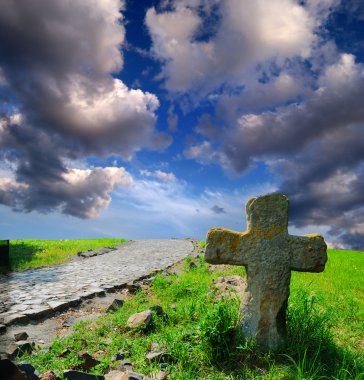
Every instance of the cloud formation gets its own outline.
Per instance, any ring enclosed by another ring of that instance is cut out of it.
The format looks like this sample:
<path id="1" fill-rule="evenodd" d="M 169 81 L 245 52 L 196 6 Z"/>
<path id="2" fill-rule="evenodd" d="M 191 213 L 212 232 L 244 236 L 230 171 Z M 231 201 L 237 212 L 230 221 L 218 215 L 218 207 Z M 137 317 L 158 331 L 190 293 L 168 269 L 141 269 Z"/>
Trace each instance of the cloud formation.
<path id="1" fill-rule="evenodd" d="M 302 2 L 283 0 L 273 2 L 228 0 L 222 1 L 183 0 L 168 2 L 168 8 L 157 10 L 151 7 L 145 19 L 153 41 L 152 52 L 161 63 L 165 87 L 173 94 L 190 99 L 193 106 L 207 99 L 214 107 L 214 112 L 203 114 L 195 128 L 197 138 L 188 140 L 184 155 L 203 164 L 219 164 L 229 173 L 242 174 L 258 162 L 263 162 L 281 181 L 280 191 L 289 195 L 292 201 L 292 224 L 298 227 L 311 225 L 329 227 L 330 239 L 339 245 L 360 249 L 364 248 L 362 180 L 364 153 L 363 137 L 364 117 L 362 102 L 364 98 L 364 67 L 351 52 L 341 51 L 327 32 L 327 22 L 335 23 L 334 13 L 345 10 L 352 19 L 361 19 L 362 13 L 356 2 L 326 1 L 309 0 Z M 214 24 L 207 21 L 212 17 L 216 17 Z"/>
<path id="2" fill-rule="evenodd" d="M 21 211 L 39 210 L 45 212 L 60 208 L 65 213 L 83 218 L 94 216 L 110 202 L 108 193 L 117 185 L 126 185 L 129 181 L 123 169 L 99 168 L 80 171 L 71 162 L 83 160 L 91 155 L 103 158 L 114 155 L 127 159 L 143 147 L 160 150 L 172 142 L 169 136 L 155 131 L 154 126 L 156 119 L 155 112 L 160 104 L 156 96 L 138 89 L 130 89 L 120 80 L 112 76 L 123 68 L 123 58 L 121 51 L 125 37 L 122 12 L 125 2 L 120 0 L 50 2 L 45 0 L 19 1 L 4 0 L 2 4 L 0 15 L 0 95 L 2 102 L 0 108 L 0 152 L 4 164 L 12 161 L 10 177 L 3 179 L 1 202 Z M 9 194 L 5 197 L 4 188 Z"/>
<path id="3" fill-rule="evenodd" d="M 140 173 L 142 176 L 154 178 L 164 181 L 168 182 L 172 182 L 176 180 L 176 176 L 171 172 L 167 173 L 160 170 L 157 170 L 153 172 L 146 170 L 141 170 Z"/>
<path id="4" fill-rule="evenodd" d="M 334 1 L 326 1 L 325 6 L 321 6 L 314 1 L 310 1 L 308 6 L 304 7 L 293 0 L 266 1 L 258 0 L 228 0 L 224 1 L 180 0 L 169 2 L 167 10 L 159 12 L 154 8 L 150 8 L 146 15 L 146 23 L 153 42 L 152 52 L 163 64 L 161 76 L 165 79 L 165 87 L 172 92 L 185 92 L 191 90 L 203 95 L 223 85 L 243 85 L 250 75 L 256 76 L 257 65 L 267 65 L 274 64 L 282 68 L 286 60 L 296 57 L 306 58 L 310 56 L 313 46 L 317 41 L 315 31 L 322 21 L 324 12 Z M 213 17 L 215 22 L 203 22 Z"/>
<path id="5" fill-rule="evenodd" d="M 225 213 L 225 212 L 224 208 L 217 205 L 214 205 L 211 209 L 214 213 L 219 214 Z"/>
<path id="6" fill-rule="evenodd" d="M 92 218 L 98 216 L 100 212 L 110 204 L 111 200 L 110 192 L 117 186 L 130 187 L 133 182 L 132 177 L 123 168 L 107 167 L 97 167 L 90 169 L 70 169 L 57 179 L 51 178 L 43 178 L 42 188 L 37 182 L 33 183 L 30 181 L 23 183 L 7 178 L 0 179 L 0 203 L 10 207 L 16 211 L 29 212 L 33 210 L 37 210 L 46 213 L 53 211 L 58 211 L 65 214 L 80 218 Z"/>
<path id="7" fill-rule="evenodd" d="M 292 221 L 295 226 L 316 225 L 331 226 L 329 232 L 333 241 L 357 249 L 362 249 L 364 241 L 363 220 L 364 191 L 363 184 L 364 141 L 364 111 L 362 105 L 364 94 L 364 64 L 356 63 L 353 55 L 342 54 L 336 63 L 327 67 L 318 80 L 318 87 L 306 101 L 279 107 L 276 111 L 241 115 L 217 146 L 207 141 L 189 147 L 185 153 L 187 157 L 196 159 L 203 163 L 217 162 L 228 170 L 242 173 L 256 161 L 264 161 L 269 167 L 282 181 L 280 190 L 290 196 L 292 207 Z"/>

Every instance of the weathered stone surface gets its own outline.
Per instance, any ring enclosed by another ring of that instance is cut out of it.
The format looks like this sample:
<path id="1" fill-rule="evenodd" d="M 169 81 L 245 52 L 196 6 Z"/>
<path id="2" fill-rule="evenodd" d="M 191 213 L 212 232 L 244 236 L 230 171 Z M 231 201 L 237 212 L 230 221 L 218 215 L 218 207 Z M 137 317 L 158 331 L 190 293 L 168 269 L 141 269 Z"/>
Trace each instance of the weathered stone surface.
<path id="1" fill-rule="evenodd" d="M 6 332 L 6 325 L 2 324 L 0 324 L 0 334 L 1 334 L 5 332 Z"/>
<path id="2" fill-rule="evenodd" d="M 133 294 L 141 288 L 141 285 L 137 283 L 133 283 L 135 282 L 131 283 L 127 283 L 126 286 L 127 290 L 132 294 Z"/>
<path id="3" fill-rule="evenodd" d="M 109 373 L 105 375 L 105 380 L 141 380 L 146 379 L 144 375 L 140 374 L 130 371 L 122 372 L 124 371 L 110 371 Z"/>
<path id="4" fill-rule="evenodd" d="M 286 310 L 289 294 L 290 279 L 292 270 L 306 272 L 323 272 L 327 260 L 326 245 L 321 235 L 292 236 L 288 234 L 288 198 L 280 194 L 272 194 L 250 199 L 246 205 L 247 227 L 246 232 L 237 232 L 221 228 L 213 228 L 207 233 L 205 260 L 212 264 L 221 264 L 242 265 L 246 267 L 247 275 L 247 282 L 242 313 L 242 327 L 246 337 L 254 337 L 262 348 L 275 349 L 285 342 L 286 328 Z"/>
<path id="5" fill-rule="evenodd" d="M 8 309 L 7 305 L 4 301 L 0 300 L 0 313 L 3 314 L 1 313 L 6 313 Z M 0 319 L 0 323 L 3 323 L 3 321 L 1 317 Z M 3 287 L 0 286 L 0 293 Z"/>
<path id="6" fill-rule="evenodd" d="M 154 276 L 150 276 L 152 277 L 149 277 L 145 279 L 143 279 L 143 284 L 148 284 L 152 283 L 155 279 L 156 277 Z"/>
<path id="7" fill-rule="evenodd" d="M 28 334 L 24 331 L 20 332 L 19 332 L 15 334 L 14 333 L 14 337 L 16 341 L 23 341 L 27 340 L 28 336 Z"/>
<path id="8" fill-rule="evenodd" d="M 19 350 L 19 346 L 15 343 L 10 343 L 6 350 L 6 354 L 10 357 L 8 358 L 15 358 L 18 354 Z"/>
<path id="9" fill-rule="evenodd" d="M 8 353 L 4 352 L 0 352 L 0 362 L 1 360 L 10 359 Z"/>
<path id="10" fill-rule="evenodd" d="M 109 247 L 105 247 L 99 249 L 86 251 L 84 252 L 78 252 L 77 254 L 79 257 L 86 258 L 102 255 L 106 253 L 108 253 L 117 249 L 118 248 Z"/>
<path id="11" fill-rule="evenodd" d="M 18 324 L 25 324 L 29 322 L 29 320 L 28 316 L 25 315 L 20 313 L 14 313 L 16 314 L 6 315 L 3 319 L 3 321 L 5 325 Z"/>
<path id="12" fill-rule="evenodd" d="M 126 372 L 118 371 L 114 370 L 116 371 L 111 371 L 105 375 L 105 380 L 118 380 L 127 379 L 126 374 Z"/>
<path id="13" fill-rule="evenodd" d="M 93 354 L 93 356 L 94 358 L 99 361 L 103 360 L 108 354 L 108 351 L 106 350 L 99 350 L 97 351 Z"/>
<path id="14" fill-rule="evenodd" d="M 146 310 L 146 311 L 134 314 L 128 318 L 127 322 L 127 326 L 131 328 L 147 328 L 150 324 L 152 320 L 152 313 L 150 310 Z"/>
<path id="15" fill-rule="evenodd" d="M 119 368 L 124 371 L 133 371 L 133 365 L 131 361 L 127 360 L 121 360 L 119 364 Z"/>
<path id="16" fill-rule="evenodd" d="M 25 341 L 19 341 L 10 344 L 7 350 L 7 354 L 12 358 L 14 358 L 18 356 L 22 356 L 25 352 L 29 354 L 33 351 L 34 345 L 34 343 L 32 343 Z"/>
<path id="17" fill-rule="evenodd" d="M 142 374 L 134 372 L 130 374 L 129 375 L 128 380 L 146 380 L 146 377 Z"/>
<path id="18" fill-rule="evenodd" d="M 162 360 L 165 356 L 165 351 L 153 351 L 146 354 L 146 361 L 150 363 L 153 362 L 157 361 L 157 362 Z"/>
<path id="19" fill-rule="evenodd" d="M 80 371 L 72 370 L 68 370 L 63 372 L 63 375 L 66 380 L 105 380 L 105 377 L 100 375 L 94 375 L 86 373 Z"/>
<path id="20" fill-rule="evenodd" d="M 20 363 L 22 364 L 18 364 L 18 368 L 24 373 L 26 374 L 26 376 L 27 380 L 39 380 L 39 374 L 35 367 L 30 364 L 26 363 Z"/>
<path id="21" fill-rule="evenodd" d="M 112 362 L 120 361 L 125 359 L 125 352 L 123 351 L 121 351 L 117 353 L 112 356 L 111 361 Z"/>
<path id="22" fill-rule="evenodd" d="M 42 376 L 40 380 L 59 380 L 59 378 L 55 372 L 51 371 L 46 371 L 48 372 L 45 372 Z"/>
<path id="23" fill-rule="evenodd" d="M 26 374 L 19 369 L 10 359 L 2 359 L 4 360 L 0 360 L 0 371 L 1 379 L 8 380 L 27 380 Z"/>
<path id="24" fill-rule="evenodd" d="M 54 311 L 61 311 L 65 310 L 70 306 L 70 302 L 68 301 L 50 301 L 46 303 L 48 304 L 48 306 Z"/>
<path id="25" fill-rule="evenodd" d="M 147 377 L 145 377 L 145 380 L 163 380 L 167 379 L 168 375 L 167 372 L 163 371 L 159 371 L 159 372 L 154 373 Z"/>
<path id="26" fill-rule="evenodd" d="M 91 355 L 87 353 L 83 353 L 83 354 L 79 356 L 83 359 L 83 363 L 81 364 L 81 368 L 86 371 L 87 371 L 99 364 L 100 362 L 92 357 Z"/>
<path id="27" fill-rule="evenodd" d="M 34 305 L 32 308 L 25 311 L 24 312 L 25 315 L 31 319 L 38 319 L 46 316 L 52 312 L 52 309 L 47 305 Z"/>
<path id="28" fill-rule="evenodd" d="M 106 292 L 103 288 L 95 287 L 91 287 L 89 290 L 92 295 L 95 296 L 103 296 L 107 293 Z"/>
<path id="29" fill-rule="evenodd" d="M 164 346 L 162 346 L 157 342 L 152 342 L 150 349 L 150 350 L 151 351 L 146 354 L 146 360 L 148 363 L 157 362 L 166 362 L 171 360 L 171 357 L 167 354 Z"/>
<path id="30" fill-rule="evenodd" d="M 160 371 L 156 374 L 155 379 L 156 380 L 163 380 L 167 379 L 168 375 L 169 374 L 165 371 Z"/>
<path id="31" fill-rule="evenodd" d="M 7 326 L 17 324 L 29 323 L 30 319 L 25 315 L 29 313 L 32 318 L 41 318 L 45 315 L 36 308 L 43 306 L 51 313 L 73 306 L 88 297 L 94 298 L 96 293 L 102 296 L 106 291 L 124 288 L 128 282 L 133 292 L 140 287 L 131 283 L 137 279 L 148 275 L 156 269 L 163 269 L 177 261 L 183 259 L 193 251 L 193 245 L 191 241 L 170 239 L 156 239 L 124 243 L 117 249 L 100 256 L 93 257 L 86 259 L 78 259 L 66 264 L 43 268 L 38 268 L 20 272 L 15 272 L 0 276 L 0 323 Z"/>
<path id="32" fill-rule="evenodd" d="M 122 306 L 124 303 L 124 301 L 120 299 L 114 299 L 112 303 L 107 307 L 107 311 L 115 311 L 122 307 Z"/>
<path id="33" fill-rule="evenodd" d="M 70 327 L 74 325 L 77 321 L 77 318 L 74 316 L 72 316 L 68 318 L 63 321 L 62 326 L 66 327 Z"/>

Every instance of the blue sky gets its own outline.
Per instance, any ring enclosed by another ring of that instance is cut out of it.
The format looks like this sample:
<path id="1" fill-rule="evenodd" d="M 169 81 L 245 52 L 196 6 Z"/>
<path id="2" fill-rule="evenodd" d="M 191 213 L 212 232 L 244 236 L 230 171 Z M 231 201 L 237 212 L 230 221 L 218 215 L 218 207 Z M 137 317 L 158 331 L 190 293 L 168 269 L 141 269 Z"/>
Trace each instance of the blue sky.
<path id="1" fill-rule="evenodd" d="M 250 197 L 279 191 L 290 197 L 290 231 L 297 234 L 320 232 L 333 247 L 364 249 L 364 5 L 361 1 L 320 0 L 168 0 L 154 1 L 80 0 L 51 2 L 45 0 L 21 1 L 1 0 L 0 24 L 0 238 L 54 238 L 125 237 L 131 239 L 169 237 L 204 237 L 209 227 L 220 226 L 241 230 L 245 228 L 244 204 Z"/>

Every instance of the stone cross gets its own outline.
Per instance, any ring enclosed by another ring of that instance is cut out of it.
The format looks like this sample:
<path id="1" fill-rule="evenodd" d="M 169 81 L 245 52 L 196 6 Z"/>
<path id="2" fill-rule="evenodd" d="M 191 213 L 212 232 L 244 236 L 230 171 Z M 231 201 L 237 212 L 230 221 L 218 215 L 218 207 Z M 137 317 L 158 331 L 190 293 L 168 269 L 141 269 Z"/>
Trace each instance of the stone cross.
<path id="1" fill-rule="evenodd" d="M 247 227 L 246 232 L 237 232 L 222 228 L 213 228 L 207 233 L 205 260 L 213 264 L 225 264 L 246 266 L 247 286 L 245 291 L 242 312 L 242 328 L 246 337 L 253 337 L 261 348 L 275 350 L 285 342 L 286 330 L 286 311 L 288 300 L 291 271 L 310 272 L 323 272 L 327 259 L 326 244 L 322 236 L 316 234 L 300 236 L 288 235 L 288 197 L 281 194 L 272 194 L 250 199 L 246 204 Z"/>

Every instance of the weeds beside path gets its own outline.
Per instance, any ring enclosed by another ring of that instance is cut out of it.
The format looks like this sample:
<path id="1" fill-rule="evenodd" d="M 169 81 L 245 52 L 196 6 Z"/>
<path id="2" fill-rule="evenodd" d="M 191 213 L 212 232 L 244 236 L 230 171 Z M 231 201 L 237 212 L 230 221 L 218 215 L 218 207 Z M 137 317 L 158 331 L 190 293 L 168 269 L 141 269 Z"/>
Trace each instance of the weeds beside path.
<path id="1" fill-rule="evenodd" d="M 10 240 L 10 269 L 14 271 L 47 266 L 65 263 L 73 256 L 79 252 L 96 249 L 103 247 L 114 247 L 118 244 L 127 241 L 124 239 L 115 239 L 106 238 L 102 239 L 89 239 L 67 240 Z"/>
<path id="2" fill-rule="evenodd" d="M 56 340 L 49 349 L 43 349 L 21 359 L 33 364 L 41 373 L 50 368 L 60 373 L 65 369 L 76 367 L 82 363 L 79 354 L 85 351 L 98 358 L 99 364 L 89 372 L 102 375 L 112 365 L 112 356 L 122 350 L 132 362 L 136 371 L 146 374 L 157 372 L 162 369 L 169 373 L 168 379 L 183 380 L 208 379 L 212 380 L 257 379 L 321 379 L 364 380 L 364 361 L 362 341 L 362 315 L 364 279 L 358 273 L 364 258 L 364 253 L 350 251 L 345 255 L 338 251 L 329 251 L 329 266 L 322 274 L 296 273 L 293 277 L 287 318 L 288 344 L 281 352 L 261 354 L 251 342 L 244 342 L 237 332 L 239 301 L 236 296 L 231 299 L 217 298 L 211 282 L 221 276 L 244 274 L 241 268 L 224 266 L 212 270 L 201 257 L 194 260 L 195 264 L 191 266 L 191 258 L 186 259 L 183 274 L 159 274 L 150 285 L 143 288 L 134 296 L 127 300 L 119 310 L 91 322 L 82 322 L 75 327 L 74 334 Z M 125 324 L 130 315 L 147 309 L 154 305 L 162 306 L 168 317 L 154 315 L 153 326 L 146 331 L 128 329 Z M 146 355 L 154 344 L 160 346 L 166 354 L 152 362 L 146 360 Z"/>

